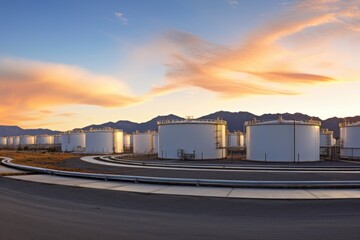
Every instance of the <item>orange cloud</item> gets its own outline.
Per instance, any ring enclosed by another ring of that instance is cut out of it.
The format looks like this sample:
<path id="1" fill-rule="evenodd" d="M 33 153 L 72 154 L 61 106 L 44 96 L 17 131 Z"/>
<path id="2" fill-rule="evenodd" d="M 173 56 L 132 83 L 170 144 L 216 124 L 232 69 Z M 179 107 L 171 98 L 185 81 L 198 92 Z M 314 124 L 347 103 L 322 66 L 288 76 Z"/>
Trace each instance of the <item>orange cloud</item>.
<path id="1" fill-rule="evenodd" d="M 169 53 L 165 83 L 153 87 L 151 94 L 163 94 L 185 88 L 196 87 L 213 92 L 223 97 L 239 97 L 256 94 L 266 95 L 271 94 L 296 94 L 301 93 L 302 89 L 298 89 L 299 85 L 311 87 L 314 83 L 321 84 L 337 81 L 340 77 L 329 71 L 313 67 L 332 60 L 323 58 L 316 50 L 316 43 L 317 39 L 307 38 L 308 42 L 303 42 L 303 53 L 298 49 L 291 47 L 291 40 L 300 34 L 304 34 L 315 30 L 320 37 L 322 32 L 328 34 L 330 29 L 341 34 L 333 34 L 327 38 L 322 37 L 323 41 L 331 42 L 333 37 L 339 39 L 345 36 L 349 36 L 360 26 L 359 15 L 359 1 L 348 1 L 326 0 L 320 1 L 300 1 L 292 5 L 287 5 L 282 13 L 247 34 L 238 45 L 230 46 L 223 46 L 210 43 L 196 36 L 189 33 L 174 31 L 166 34 L 161 42 L 162 50 Z M 340 66 L 330 61 L 329 65 Z M 309 54 L 304 59 L 304 53 Z M 337 58 L 333 61 L 342 61 Z"/>
<path id="2" fill-rule="evenodd" d="M 123 107 L 149 100 L 153 97 L 188 88 L 198 88 L 212 92 L 224 98 L 234 98 L 252 95 L 290 95 L 301 94 L 305 87 L 339 81 L 344 76 L 354 75 L 359 76 L 358 66 L 352 61 L 346 64 L 347 59 L 357 60 L 356 52 L 349 52 L 350 57 L 338 57 L 334 52 L 334 46 L 345 38 L 355 37 L 355 42 L 358 37 L 360 22 L 360 0 L 341 1 L 337 0 L 303 0 L 291 5 L 286 5 L 281 13 L 246 34 L 239 43 L 229 46 L 214 44 L 192 34 L 178 31 L 169 31 L 161 39 L 145 49 L 135 50 L 134 57 L 141 62 L 157 59 L 153 62 L 166 60 L 167 69 L 163 83 L 152 87 L 146 95 L 134 97 L 122 82 L 109 76 L 94 74 L 78 67 L 61 64 L 54 64 L 12 59 L 0 60 L 0 114 L 3 124 L 16 124 L 20 122 L 39 120 L 52 116 L 69 117 L 73 113 L 64 113 L 60 116 L 48 109 L 54 106 L 81 104 L 105 107 Z"/>
<path id="3" fill-rule="evenodd" d="M 309 82 L 314 83 L 318 83 L 334 81 L 336 80 L 332 78 L 331 77 L 313 74 L 302 73 L 290 72 L 253 72 L 255 73 L 250 73 L 261 77 L 266 80 L 272 79 L 270 80 L 273 82 L 288 82 L 290 79 L 293 83 L 297 83 L 308 84 Z"/>
<path id="4" fill-rule="evenodd" d="M 127 94 L 128 90 L 124 84 L 118 80 L 107 76 L 93 74 L 80 68 L 61 64 L 54 64 L 12 59 L 0 60 L 0 91 L 1 101 L 0 114 L 2 117 L 2 122 L 13 123 L 41 119 L 54 112 L 42 109 L 49 107 L 71 104 L 80 104 L 93 105 L 105 107 L 121 107 L 140 102 L 142 99 L 138 97 L 134 97 Z"/>

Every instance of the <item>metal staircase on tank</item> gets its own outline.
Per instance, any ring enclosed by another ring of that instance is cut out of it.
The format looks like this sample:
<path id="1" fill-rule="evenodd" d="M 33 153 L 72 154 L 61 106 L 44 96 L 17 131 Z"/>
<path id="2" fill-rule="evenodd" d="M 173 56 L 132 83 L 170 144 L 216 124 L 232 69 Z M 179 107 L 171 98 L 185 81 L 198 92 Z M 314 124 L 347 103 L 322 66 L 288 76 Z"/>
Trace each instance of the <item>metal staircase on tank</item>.
<path id="1" fill-rule="evenodd" d="M 217 149 L 221 149 L 223 147 L 222 144 L 219 143 L 222 143 L 222 138 L 221 129 L 219 129 L 219 124 L 216 124 L 215 127 L 215 139 L 216 147 Z"/>
<path id="2" fill-rule="evenodd" d="M 150 147 L 150 153 L 154 153 L 155 151 L 154 146 L 155 134 L 153 133 L 151 134 Z"/>

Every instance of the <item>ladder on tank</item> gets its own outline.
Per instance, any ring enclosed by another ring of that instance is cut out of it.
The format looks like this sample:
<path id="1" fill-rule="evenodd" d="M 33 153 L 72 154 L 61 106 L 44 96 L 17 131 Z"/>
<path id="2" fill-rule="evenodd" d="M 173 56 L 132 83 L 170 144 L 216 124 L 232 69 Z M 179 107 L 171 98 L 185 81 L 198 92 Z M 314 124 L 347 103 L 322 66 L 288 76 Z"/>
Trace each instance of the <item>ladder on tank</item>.
<path id="1" fill-rule="evenodd" d="M 224 147 L 222 143 L 223 142 L 223 138 L 221 128 L 219 128 L 219 124 L 216 124 L 215 131 L 215 138 L 216 148 L 219 149 L 223 148 Z"/>
<path id="2" fill-rule="evenodd" d="M 150 143 L 150 153 L 154 153 L 155 151 L 154 145 L 155 135 L 154 133 L 151 134 Z"/>

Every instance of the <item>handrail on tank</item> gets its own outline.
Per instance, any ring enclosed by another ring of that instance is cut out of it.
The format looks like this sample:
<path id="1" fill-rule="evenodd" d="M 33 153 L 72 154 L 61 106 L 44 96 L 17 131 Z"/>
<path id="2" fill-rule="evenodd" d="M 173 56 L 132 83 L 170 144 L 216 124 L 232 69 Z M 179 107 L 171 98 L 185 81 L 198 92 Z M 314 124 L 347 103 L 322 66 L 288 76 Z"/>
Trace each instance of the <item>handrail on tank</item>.
<path id="1" fill-rule="evenodd" d="M 354 126 L 360 126 L 360 121 L 354 122 L 349 122 L 345 120 L 344 122 L 340 123 L 339 122 L 339 127 Z"/>
<path id="2" fill-rule="evenodd" d="M 227 122 L 225 120 L 217 119 L 184 119 L 180 120 L 163 120 L 157 121 L 157 125 L 165 124 L 178 123 L 210 123 L 225 124 L 226 126 Z"/>
<path id="3" fill-rule="evenodd" d="M 60 135 L 68 134 L 77 133 L 85 133 L 85 131 L 81 129 L 72 129 L 74 130 L 70 130 L 62 132 Z"/>
<path id="4" fill-rule="evenodd" d="M 285 120 L 282 118 L 277 119 L 279 120 L 259 120 L 255 119 L 248 121 L 247 120 L 244 124 L 244 126 L 255 125 L 253 124 L 270 123 L 287 123 L 304 124 L 302 123 L 308 124 L 321 125 L 321 123 L 320 121 L 309 119 L 311 120 Z"/>
<path id="5" fill-rule="evenodd" d="M 333 133 L 333 131 L 330 131 L 330 130 L 326 128 L 322 128 L 320 131 L 321 134 L 330 135 L 334 134 Z"/>
<path id="6" fill-rule="evenodd" d="M 116 129 L 111 127 L 101 127 L 99 128 L 91 128 L 86 132 L 93 132 L 108 131 L 116 131 L 120 129 Z"/>

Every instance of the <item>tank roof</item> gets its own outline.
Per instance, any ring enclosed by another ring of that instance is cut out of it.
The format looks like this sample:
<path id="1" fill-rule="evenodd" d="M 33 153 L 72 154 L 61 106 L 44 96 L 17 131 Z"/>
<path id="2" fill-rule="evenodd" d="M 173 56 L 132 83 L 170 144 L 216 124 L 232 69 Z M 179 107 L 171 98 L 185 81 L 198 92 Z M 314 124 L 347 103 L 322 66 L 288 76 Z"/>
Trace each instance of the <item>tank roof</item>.
<path id="1" fill-rule="evenodd" d="M 135 135 L 148 135 L 157 134 L 157 132 L 155 131 L 147 130 L 149 131 L 142 132 L 136 131 L 131 134 Z"/>
<path id="2" fill-rule="evenodd" d="M 233 132 L 228 131 L 228 134 L 240 134 L 240 135 L 245 133 L 241 131 L 236 130 L 238 131 L 231 131 Z"/>
<path id="3" fill-rule="evenodd" d="M 86 132 L 118 132 L 123 130 L 117 129 L 116 129 L 109 127 L 105 127 L 103 128 L 91 128 Z"/>
<path id="4" fill-rule="evenodd" d="M 325 128 L 323 128 L 322 130 L 321 128 L 320 134 L 332 135 L 333 133 L 333 131 L 331 131 Z"/>
<path id="5" fill-rule="evenodd" d="M 345 121 L 341 123 L 340 122 L 339 127 L 360 127 L 360 121 L 356 122 L 347 122 Z"/>
<path id="6" fill-rule="evenodd" d="M 321 126 L 321 122 L 320 121 L 312 120 L 285 120 L 281 118 L 277 119 L 279 120 L 273 120 L 263 121 L 257 120 L 255 119 L 250 121 L 246 121 L 244 124 L 245 126 L 264 125 L 305 125 L 310 125 Z"/>
<path id="7" fill-rule="evenodd" d="M 158 120 L 157 125 L 163 125 L 180 124 L 214 124 L 227 125 L 227 122 L 223 120 L 219 119 L 186 119 L 182 120 L 165 120 L 159 121 Z"/>
<path id="8" fill-rule="evenodd" d="M 63 132 L 62 134 L 73 134 L 84 133 L 84 130 L 80 130 L 79 129 L 75 130 L 71 130 Z"/>

